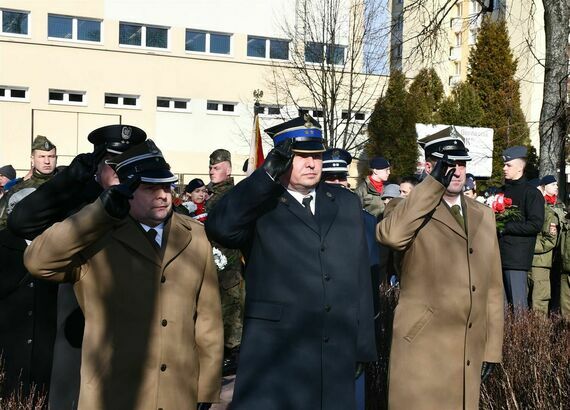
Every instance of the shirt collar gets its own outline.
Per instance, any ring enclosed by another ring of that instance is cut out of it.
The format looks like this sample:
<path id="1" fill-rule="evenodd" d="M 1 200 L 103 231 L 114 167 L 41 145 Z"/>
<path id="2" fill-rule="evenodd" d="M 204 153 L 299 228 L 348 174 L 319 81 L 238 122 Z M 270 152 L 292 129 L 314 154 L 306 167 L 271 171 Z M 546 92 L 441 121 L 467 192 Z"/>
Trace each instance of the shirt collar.
<path id="1" fill-rule="evenodd" d="M 152 228 L 153 229 L 157 232 L 155 239 L 159 245 L 162 245 L 162 239 L 164 228 L 164 222 L 163 222 L 158 225 L 154 227 L 149 226 L 139 222 L 144 231 L 147 232 Z"/>

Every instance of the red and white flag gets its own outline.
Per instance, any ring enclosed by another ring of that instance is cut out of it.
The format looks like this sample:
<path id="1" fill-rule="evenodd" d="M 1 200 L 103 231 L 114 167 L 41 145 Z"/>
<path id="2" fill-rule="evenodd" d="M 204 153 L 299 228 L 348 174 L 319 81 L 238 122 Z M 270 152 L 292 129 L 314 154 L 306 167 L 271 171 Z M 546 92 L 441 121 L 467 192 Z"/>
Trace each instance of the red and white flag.
<path id="1" fill-rule="evenodd" d="M 251 175 L 255 169 L 259 168 L 264 162 L 264 157 L 258 115 L 256 113 L 254 120 L 254 125 L 252 134 L 252 138 L 250 146 L 250 152 L 248 161 L 248 165 L 246 173 L 247 176 Z"/>

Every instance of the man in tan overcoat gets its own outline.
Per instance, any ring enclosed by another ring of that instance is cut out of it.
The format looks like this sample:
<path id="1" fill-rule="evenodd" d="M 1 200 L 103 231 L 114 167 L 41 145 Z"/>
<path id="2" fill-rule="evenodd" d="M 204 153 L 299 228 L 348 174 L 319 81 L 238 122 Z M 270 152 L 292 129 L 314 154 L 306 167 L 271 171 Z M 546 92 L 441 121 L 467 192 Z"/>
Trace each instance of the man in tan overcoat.
<path id="1" fill-rule="evenodd" d="M 465 162 L 470 159 L 461 136 L 449 129 L 441 135 L 429 136 L 425 142 L 427 176 L 377 227 L 377 237 L 380 242 L 402 253 L 399 303 L 395 310 L 389 372 L 389 406 L 391 410 L 478 409 L 481 381 L 502 358 L 503 322 L 503 290 L 501 266 L 496 234 L 494 215 L 490 209 L 461 194 L 465 178 Z"/>
<path id="2" fill-rule="evenodd" d="M 34 240 L 25 253 L 25 265 L 34 276 L 50 280 L 73 282 L 79 304 L 85 316 L 85 331 L 83 341 L 79 409 L 123 410 L 136 409 L 196 409 L 196 402 L 214 402 L 219 400 L 223 343 L 220 298 L 211 247 L 201 224 L 172 211 L 171 183 L 177 181 L 157 147 L 149 140 L 112 159 L 121 184 L 107 189 L 98 200 L 62 222 L 54 225 Z"/>

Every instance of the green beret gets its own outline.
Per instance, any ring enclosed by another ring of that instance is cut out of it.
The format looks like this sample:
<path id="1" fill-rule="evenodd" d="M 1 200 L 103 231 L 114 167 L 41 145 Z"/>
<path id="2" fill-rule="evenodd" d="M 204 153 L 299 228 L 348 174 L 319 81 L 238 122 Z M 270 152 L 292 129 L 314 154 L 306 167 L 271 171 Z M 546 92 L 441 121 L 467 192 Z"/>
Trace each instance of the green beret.
<path id="1" fill-rule="evenodd" d="M 56 148 L 56 147 L 48 138 L 44 136 L 39 135 L 33 140 L 32 145 L 32 151 L 37 150 L 46 151 L 50 151 Z"/>
<path id="2" fill-rule="evenodd" d="M 227 161 L 231 163 L 231 156 L 230 152 L 224 149 L 217 149 L 211 153 L 209 162 L 210 166 L 213 165 L 217 164 L 221 162 Z"/>

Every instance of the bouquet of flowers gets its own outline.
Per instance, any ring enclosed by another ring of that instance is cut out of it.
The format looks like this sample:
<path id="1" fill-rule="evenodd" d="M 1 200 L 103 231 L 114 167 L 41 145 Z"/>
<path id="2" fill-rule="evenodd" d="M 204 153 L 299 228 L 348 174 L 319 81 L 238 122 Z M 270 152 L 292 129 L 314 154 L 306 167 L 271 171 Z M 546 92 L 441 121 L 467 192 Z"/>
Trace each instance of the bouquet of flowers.
<path id="1" fill-rule="evenodd" d="M 214 247 L 212 248 L 213 252 L 214 261 L 216 265 L 218 270 L 223 270 L 226 266 L 228 262 L 228 261 L 225 255 L 217 248 Z"/>
<path id="2" fill-rule="evenodd" d="M 523 219 L 520 211 L 517 206 L 513 205 L 511 198 L 505 197 L 503 193 L 498 193 L 498 194 L 490 196 L 486 199 L 485 204 L 491 208 L 495 214 L 496 226 L 499 232 L 503 230 L 507 222 L 514 221 L 519 221 Z"/>

